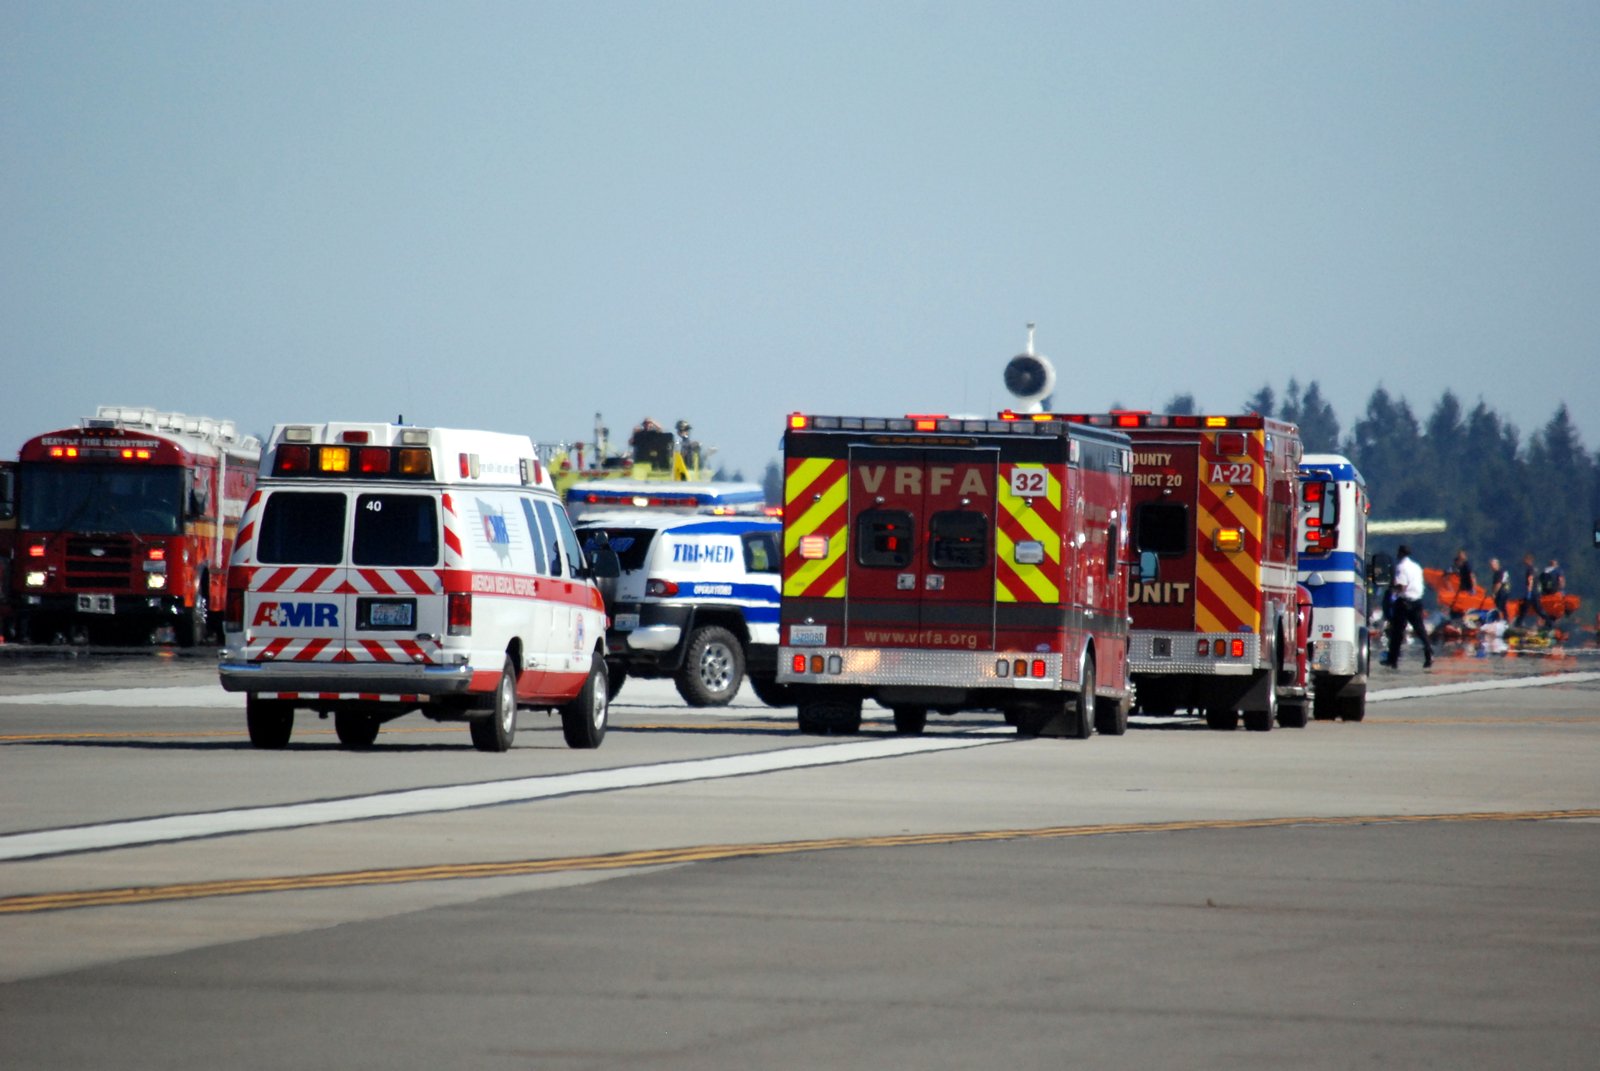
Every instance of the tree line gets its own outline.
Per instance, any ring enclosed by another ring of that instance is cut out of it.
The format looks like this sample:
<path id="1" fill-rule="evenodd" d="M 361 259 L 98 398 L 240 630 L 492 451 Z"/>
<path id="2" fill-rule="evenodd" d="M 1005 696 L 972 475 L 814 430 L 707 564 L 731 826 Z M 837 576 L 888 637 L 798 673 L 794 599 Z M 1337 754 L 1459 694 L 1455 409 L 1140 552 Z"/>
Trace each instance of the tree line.
<path id="1" fill-rule="evenodd" d="M 1486 584 L 1489 558 L 1495 557 L 1511 572 L 1514 594 L 1520 594 L 1524 555 L 1531 553 L 1539 570 L 1555 557 L 1565 572 L 1567 591 L 1584 597 L 1578 613 L 1586 626 L 1600 606 L 1600 550 L 1593 546 L 1594 523 L 1600 518 L 1600 452 L 1588 452 L 1564 402 L 1545 424 L 1524 437 L 1518 429 L 1481 399 L 1468 411 L 1453 391 L 1445 389 L 1426 418 L 1420 420 L 1406 399 L 1375 388 L 1363 412 L 1346 433 L 1315 381 L 1303 388 L 1292 378 L 1280 398 L 1268 384 L 1243 402 L 1245 410 L 1297 423 L 1307 453 L 1328 452 L 1346 455 L 1366 479 L 1374 520 L 1437 518 L 1446 522 L 1444 533 L 1369 539 L 1369 551 L 1394 551 L 1394 546 L 1406 541 L 1421 565 L 1448 569 L 1458 549 L 1466 549 L 1480 584 Z M 1193 396 L 1179 395 L 1168 405 L 1193 404 Z"/>

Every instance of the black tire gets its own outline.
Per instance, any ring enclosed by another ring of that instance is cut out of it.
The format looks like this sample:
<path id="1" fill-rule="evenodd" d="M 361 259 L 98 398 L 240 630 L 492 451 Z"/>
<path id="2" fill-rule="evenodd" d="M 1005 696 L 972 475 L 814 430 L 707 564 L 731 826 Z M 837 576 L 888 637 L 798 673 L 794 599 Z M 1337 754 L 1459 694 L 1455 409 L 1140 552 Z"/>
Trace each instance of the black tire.
<path id="1" fill-rule="evenodd" d="M 501 679 L 494 694 L 493 707 L 488 715 L 475 718 L 468 722 L 472 743 L 477 750 L 487 752 L 505 752 L 511 747 L 516 728 L 516 674 L 514 665 L 509 657 L 505 661 Z"/>
<path id="2" fill-rule="evenodd" d="M 917 706 L 898 706 L 893 708 L 893 716 L 896 733 L 900 735 L 921 735 L 925 730 L 928 713 L 927 707 Z"/>
<path id="3" fill-rule="evenodd" d="M 608 724 L 610 691 L 607 665 L 603 659 L 596 657 L 592 659 L 591 672 L 578 696 L 560 708 L 563 736 L 570 749 L 597 749 L 604 739 Z"/>
<path id="4" fill-rule="evenodd" d="M 1330 721 L 1338 718 L 1338 686 L 1333 682 L 1323 677 L 1313 680 L 1312 699 L 1312 717 L 1319 721 Z"/>
<path id="5" fill-rule="evenodd" d="M 1128 727 L 1131 708 L 1131 702 L 1126 698 L 1115 701 L 1097 699 L 1095 718 L 1095 729 L 1098 734 L 1116 736 L 1125 735 Z"/>
<path id="6" fill-rule="evenodd" d="M 374 743 L 379 733 L 381 723 L 379 719 L 369 714 L 345 711 L 335 711 L 334 718 L 336 735 L 343 746 L 354 749 L 370 748 Z"/>
<path id="7" fill-rule="evenodd" d="M 209 637 L 209 626 L 207 593 L 209 585 L 206 577 L 202 575 L 194 597 L 194 603 L 178 621 L 175 629 L 177 644 L 183 648 L 192 648 L 207 641 Z"/>
<path id="8" fill-rule="evenodd" d="M 1309 696 L 1280 699 L 1277 718 L 1278 725 L 1283 728 L 1300 729 L 1306 726 L 1308 718 Z"/>
<path id="9" fill-rule="evenodd" d="M 613 701 L 622 688 L 627 678 L 627 671 L 625 665 L 619 662 L 606 661 L 607 697 L 608 703 Z"/>
<path id="10" fill-rule="evenodd" d="M 1275 646 L 1274 651 L 1269 661 L 1271 666 L 1265 675 L 1267 690 L 1266 708 L 1262 710 L 1247 710 L 1243 712 L 1244 725 L 1247 731 L 1258 732 L 1270 731 L 1274 726 L 1278 710 L 1278 684 L 1282 669 L 1278 654 L 1282 649 Z"/>
<path id="11" fill-rule="evenodd" d="M 800 732 L 810 735 L 854 735 L 860 732 L 861 718 L 861 703 L 859 699 L 849 700 L 813 700 L 800 700 L 797 709 L 797 718 Z"/>
<path id="12" fill-rule="evenodd" d="M 1208 728 L 1217 731 L 1234 731 L 1238 728 L 1239 720 L 1239 715 L 1237 711 L 1222 709 L 1206 709 L 1205 718 Z"/>
<path id="13" fill-rule="evenodd" d="M 252 693 L 247 695 L 246 709 L 247 728 L 251 744 L 258 749 L 278 750 L 286 747 L 292 734 L 294 707 L 285 701 L 262 699 Z"/>
<path id="14" fill-rule="evenodd" d="M 718 626 L 705 626 L 692 633 L 685 655 L 684 665 L 674 677 L 679 695 L 692 707 L 722 706 L 728 704 L 738 691 L 744 677 L 744 658 L 742 648 L 736 637 L 727 630 Z"/>
<path id="15" fill-rule="evenodd" d="M 1078 695 L 1069 704 L 1071 712 L 1068 727 L 1070 737 L 1087 740 L 1092 736 L 1097 723 L 1096 664 L 1092 655 L 1086 655 L 1083 664 Z"/>
<path id="16" fill-rule="evenodd" d="M 767 706 L 778 708 L 796 706 L 793 686 L 780 683 L 774 678 L 749 675 L 747 679 L 755 695 Z"/>
<path id="17" fill-rule="evenodd" d="M 1363 722 L 1365 712 L 1366 694 L 1363 692 L 1359 694 L 1343 696 L 1338 699 L 1336 706 L 1338 717 L 1347 722 Z"/>

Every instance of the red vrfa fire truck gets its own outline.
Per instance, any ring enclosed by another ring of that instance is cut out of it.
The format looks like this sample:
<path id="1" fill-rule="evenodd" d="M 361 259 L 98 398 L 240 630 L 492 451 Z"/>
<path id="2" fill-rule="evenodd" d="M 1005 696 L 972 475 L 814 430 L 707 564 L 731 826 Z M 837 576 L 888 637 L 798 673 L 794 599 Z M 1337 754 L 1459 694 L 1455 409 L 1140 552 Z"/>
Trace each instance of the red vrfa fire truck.
<path id="1" fill-rule="evenodd" d="M 856 733 L 868 697 L 892 709 L 897 733 L 922 733 L 929 711 L 1000 710 L 1021 734 L 1084 737 L 1125 732 L 1128 716 L 1126 543 L 1131 464 L 1128 438 L 1113 430 L 1008 414 L 999 419 L 841 417 L 792 414 L 785 437 L 785 521 L 778 681 L 791 687 L 802 733 Z"/>
<path id="2" fill-rule="evenodd" d="M 225 605 L 227 565 L 239 517 L 255 481 L 261 446 L 257 438 L 238 435 L 232 422 L 139 408 L 103 406 L 79 427 L 44 433 L 24 443 L 19 456 L 19 521 L 11 582 L 17 633 L 38 643 L 60 636 L 80 643 L 121 634 L 129 638 L 171 625 L 180 646 L 204 643 L 211 631 L 211 611 Z"/>
<path id="3" fill-rule="evenodd" d="M 1236 729 L 1241 711 L 1248 729 L 1265 731 L 1275 724 L 1303 726 L 1307 715 L 1303 687 L 1296 682 L 1296 652 L 1303 644 L 1296 609 L 1298 465 L 1302 449 L 1296 426 L 1257 415 L 1168 415 L 1139 412 L 1060 416 L 1071 423 L 1116 429 L 1131 438 L 1133 460 L 1132 541 L 1143 575 L 1128 590 L 1132 625 L 1130 661 L 1140 711 L 1168 715 L 1179 709 L 1201 709 L 1213 729 Z"/>
<path id="4" fill-rule="evenodd" d="M 11 461 L 0 461 L 0 640 L 10 639 L 12 632 L 13 623 L 11 611 L 11 575 L 17 522 L 16 511 L 16 463 Z"/>

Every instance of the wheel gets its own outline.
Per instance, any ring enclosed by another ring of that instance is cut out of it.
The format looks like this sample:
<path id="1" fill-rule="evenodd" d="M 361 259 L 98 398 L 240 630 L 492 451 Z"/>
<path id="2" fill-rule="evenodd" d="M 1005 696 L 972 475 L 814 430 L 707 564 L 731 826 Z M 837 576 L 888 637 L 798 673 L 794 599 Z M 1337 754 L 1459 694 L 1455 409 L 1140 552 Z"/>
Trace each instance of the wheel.
<path id="1" fill-rule="evenodd" d="M 1304 728 L 1307 723 L 1309 699 L 1304 697 L 1296 697 L 1280 699 L 1277 720 L 1277 724 L 1284 728 Z"/>
<path id="2" fill-rule="evenodd" d="M 1313 681 L 1312 708 L 1312 715 L 1315 720 L 1324 721 L 1333 720 L 1338 717 L 1338 688 L 1335 683 L 1324 678 L 1318 678 Z"/>
<path id="3" fill-rule="evenodd" d="M 626 666 L 622 663 L 607 660 L 606 664 L 607 686 L 607 702 L 613 701 L 622 688 L 627 676 Z"/>
<path id="4" fill-rule="evenodd" d="M 608 723 L 609 699 L 610 690 L 607 665 L 603 659 L 597 657 L 592 660 L 591 672 L 578 696 L 560 709 L 563 735 L 570 749 L 592 749 L 600 746 L 605 736 Z"/>
<path id="5" fill-rule="evenodd" d="M 345 711 L 336 711 L 334 717 L 336 734 L 341 744 L 347 748 L 364 749 L 372 746 L 378 735 L 381 723 L 377 717 L 367 714 Z"/>
<path id="6" fill-rule="evenodd" d="M 810 735 L 853 735 L 860 732 L 861 716 L 861 701 L 857 698 L 852 700 L 829 699 L 825 700 L 801 700 L 796 711 L 800 732 Z"/>
<path id="7" fill-rule="evenodd" d="M 209 635 L 207 593 L 208 586 L 206 578 L 202 577 L 194 598 L 194 603 L 178 622 L 175 631 L 178 645 L 183 648 L 191 648 L 205 642 Z"/>
<path id="8" fill-rule="evenodd" d="M 492 712 L 487 716 L 475 718 L 468 723 L 473 746 L 478 750 L 488 752 L 503 752 L 510 749 L 515 732 L 517 707 L 515 668 L 509 656 L 505 662 L 501 678 L 494 694 Z"/>
<path id="9" fill-rule="evenodd" d="M 1069 736 L 1078 739 L 1089 739 L 1093 733 L 1098 719 L 1097 710 L 1095 661 L 1092 655 L 1086 655 L 1080 678 L 1080 688 L 1075 700 L 1069 701 L 1069 705 L 1073 710 L 1067 726 Z"/>
<path id="10" fill-rule="evenodd" d="M 1233 731 L 1237 729 L 1239 721 L 1238 712 L 1232 710 L 1216 709 L 1206 709 L 1205 714 L 1206 725 L 1211 729 L 1219 731 Z"/>
<path id="11" fill-rule="evenodd" d="M 1096 732 L 1102 735 L 1124 735 L 1128 728 L 1131 703 L 1126 699 L 1114 701 L 1097 699 L 1095 725 Z"/>
<path id="12" fill-rule="evenodd" d="M 919 735 L 924 732 L 928 714 L 927 708 L 918 706 L 898 706 L 893 708 L 893 715 L 896 734 L 904 735 Z"/>
<path id="13" fill-rule="evenodd" d="M 751 676 L 746 677 L 758 699 L 768 706 L 781 708 L 796 705 L 792 686 L 777 682 L 774 678 Z"/>
<path id="14" fill-rule="evenodd" d="M 1278 703 L 1278 681 L 1282 666 L 1275 655 L 1269 661 L 1273 667 L 1268 670 L 1264 678 L 1267 686 L 1266 706 L 1264 710 L 1247 710 L 1243 712 L 1243 719 L 1246 730 L 1254 732 L 1263 732 L 1272 730 L 1277 713 Z"/>
<path id="15" fill-rule="evenodd" d="M 1364 719 L 1366 695 L 1362 693 L 1354 695 L 1341 696 L 1336 703 L 1337 715 L 1346 722 L 1360 722 Z"/>
<path id="16" fill-rule="evenodd" d="M 255 693 L 249 693 L 246 702 L 246 716 L 248 733 L 252 745 L 259 749 L 281 749 L 287 746 L 292 732 L 293 722 L 293 706 L 284 701 L 260 699 Z"/>
<path id="17" fill-rule="evenodd" d="M 699 707 L 726 705 L 736 694 L 743 678 L 743 652 L 738 640 L 726 629 L 716 626 L 708 626 L 696 630 L 691 636 L 686 652 L 684 665 L 674 679 L 678 692 L 689 705 Z"/>

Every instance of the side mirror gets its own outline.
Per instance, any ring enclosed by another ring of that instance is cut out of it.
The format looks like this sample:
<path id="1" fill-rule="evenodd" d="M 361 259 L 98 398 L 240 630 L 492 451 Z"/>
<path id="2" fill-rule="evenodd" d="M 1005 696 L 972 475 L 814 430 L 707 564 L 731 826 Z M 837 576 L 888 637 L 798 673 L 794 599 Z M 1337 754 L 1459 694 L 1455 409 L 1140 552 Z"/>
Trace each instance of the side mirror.
<path id="1" fill-rule="evenodd" d="M 1140 552 L 1138 562 L 1138 576 L 1140 583 L 1150 583 L 1158 579 L 1159 573 L 1159 559 L 1156 551 L 1146 550 Z"/>

